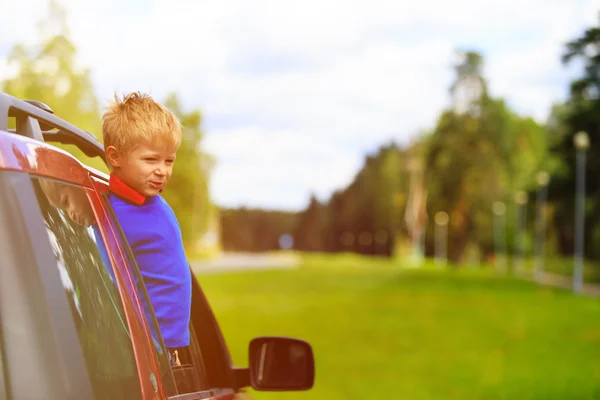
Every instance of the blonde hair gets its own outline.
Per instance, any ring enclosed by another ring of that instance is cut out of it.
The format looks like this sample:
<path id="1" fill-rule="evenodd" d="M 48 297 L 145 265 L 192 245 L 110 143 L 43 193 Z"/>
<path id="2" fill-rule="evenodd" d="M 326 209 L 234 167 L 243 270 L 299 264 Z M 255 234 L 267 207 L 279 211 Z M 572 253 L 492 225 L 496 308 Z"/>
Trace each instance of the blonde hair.
<path id="1" fill-rule="evenodd" d="M 60 196 L 62 192 L 63 185 L 51 179 L 39 179 L 38 181 L 42 190 L 52 205 L 58 208 L 63 208 L 60 203 Z"/>
<path id="2" fill-rule="evenodd" d="M 115 101 L 107 106 L 102 118 L 102 131 L 105 149 L 110 146 L 114 146 L 119 152 L 128 152 L 141 142 L 146 142 L 168 146 L 176 150 L 181 142 L 181 126 L 175 115 L 162 105 L 154 101 L 150 95 L 138 92 L 133 92 L 125 95 L 120 99 L 116 93 L 114 97 Z"/>
<path id="3" fill-rule="evenodd" d="M 50 176 L 55 175 L 56 165 L 60 164 L 64 167 L 60 169 L 72 177 L 80 178 L 83 175 L 82 168 L 77 161 L 58 152 L 50 148 L 44 147 L 39 147 L 35 149 L 37 169 L 45 178 L 38 180 L 43 191 L 53 205 L 59 208 L 63 208 L 60 203 L 60 196 L 67 184 L 60 182 Z"/>

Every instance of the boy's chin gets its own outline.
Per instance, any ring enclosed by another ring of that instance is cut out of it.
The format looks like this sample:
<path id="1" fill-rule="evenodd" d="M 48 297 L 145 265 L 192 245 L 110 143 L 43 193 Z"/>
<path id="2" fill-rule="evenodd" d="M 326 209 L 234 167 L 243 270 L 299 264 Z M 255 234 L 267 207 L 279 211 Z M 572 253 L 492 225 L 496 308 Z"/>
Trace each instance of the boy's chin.
<path id="1" fill-rule="evenodd" d="M 147 197 L 152 197 L 162 193 L 163 189 L 164 188 L 145 188 L 144 192 L 142 194 Z"/>

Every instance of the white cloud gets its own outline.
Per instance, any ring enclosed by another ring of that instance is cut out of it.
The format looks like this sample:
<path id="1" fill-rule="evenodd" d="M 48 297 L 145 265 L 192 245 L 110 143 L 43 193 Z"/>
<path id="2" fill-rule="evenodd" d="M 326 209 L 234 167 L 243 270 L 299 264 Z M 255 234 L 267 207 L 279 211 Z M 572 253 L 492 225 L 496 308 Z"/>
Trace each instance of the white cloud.
<path id="1" fill-rule="evenodd" d="M 322 198 L 351 181 L 365 154 L 391 138 L 404 143 L 421 129 L 431 127 L 446 102 L 452 75 L 452 54 L 455 47 L 480 49 L 486 55 L 486 74 L 493 95 L 504 97 L 519 112 L 544 120 L 552 103 L 564 97 L 573 68 L 565 70 L 559 59 L 564 42 L 581 32 L 583 24 L 596 24 L 600 0 L 500 0 L 483 2 L 474 0 L 406 2 L 375 0 L 348 3 L 335 0 L 308 0 L 301 2 L 271 0 L 237 1 L 159 0 L 152 2 L 110 0 L 101 2 L 68 0 L 69 24 L 81 63 L 90 66 L 100 100 L 110 100 L 113 91 L 146 90 L 161 98 L 174 89 L 182 95 L 184 106 L 201 108 L 205 117 L 206 147 L 219 159 L 213 179 L 214 198 L 221 204 L 299 208 L 305 205 L 312 190 Z M 32 43 L 35 39 L 35 22 L 44 16 L 46 0 L 0 1 L 8 12 L 0 14 L 0 52 L 16 42 Z M 14 18 L 29 10 L 33 12 L 31 19 Z M 6 66 L 0 63 L 0 74 L 7 73 Z"/>
<path id="2" fill-rule="evenodd" d="M 333 187 L 349 183 L 359 167 L 357 154 L 342 152 L 338 143 L 329 136 L 317 141 L 311 136 L 288 130 L 276 130 L 268 131 L 255 127 L 250 127 L 221 132 L 208 136 L 204 145 L 211 153 L 220 155 L 220 160 L 214 169 L 213 186 L 216 191 L 231 192 L 239 191 L 239 196 L 223 200 L 222 205 L 235 206 L 243 204 L 256 204 L 256 195 L 264 196 L 261 202 L 275 207 L 296 209 L 305 205 L 308 200 L 309 192 L 314 193 L 324 200 Z M 297 197 L 285 199 L 287 192 Z M 337 153 L 336 157 L 330 156 Z"/>

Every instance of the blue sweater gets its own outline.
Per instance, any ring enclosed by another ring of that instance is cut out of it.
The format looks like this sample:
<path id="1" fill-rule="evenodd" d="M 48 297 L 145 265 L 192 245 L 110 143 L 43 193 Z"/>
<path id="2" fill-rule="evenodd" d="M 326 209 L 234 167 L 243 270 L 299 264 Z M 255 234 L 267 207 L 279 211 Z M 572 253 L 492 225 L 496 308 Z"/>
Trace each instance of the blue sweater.
<path id="1" fill-rule="evenodd" d="M 190 341 L 189 328 L 191 301 L 191 274 L 182 241 L 181 231 L 174 213 L 165 200 L 160 196 L 148 197 L 142 206 L 138 206 L 128 202 L 115 194 L 111 194 L 110 201 L 134 255 L 142 276 L 166 346 L 170 348 L 188 346 Z"/>

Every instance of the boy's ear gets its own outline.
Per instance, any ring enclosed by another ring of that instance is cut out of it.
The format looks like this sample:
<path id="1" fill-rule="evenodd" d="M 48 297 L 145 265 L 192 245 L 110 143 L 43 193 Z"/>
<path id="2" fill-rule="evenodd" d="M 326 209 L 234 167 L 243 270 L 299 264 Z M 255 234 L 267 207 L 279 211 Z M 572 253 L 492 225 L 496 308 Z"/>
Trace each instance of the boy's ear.
<path id="1" fill-rule="evenodd" d="M 119 167 L 120 165 L 120 154 L 117 149 L 113 146 L 108 146 L 105 150 L 106 158 L 107 162 L 114 168 L 115 167 Z"/>

